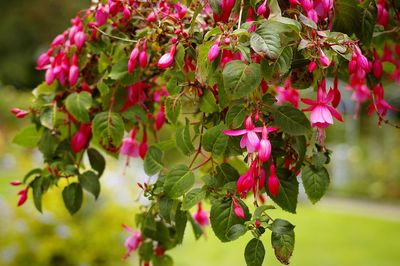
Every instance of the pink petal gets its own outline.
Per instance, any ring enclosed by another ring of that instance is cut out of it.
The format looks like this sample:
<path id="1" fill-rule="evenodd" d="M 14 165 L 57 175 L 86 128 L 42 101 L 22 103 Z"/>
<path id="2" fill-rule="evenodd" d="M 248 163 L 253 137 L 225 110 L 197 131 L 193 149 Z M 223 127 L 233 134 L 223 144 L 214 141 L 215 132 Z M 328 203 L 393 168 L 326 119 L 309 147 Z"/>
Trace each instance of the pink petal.
<path id="1" fill-rule="evenodd" d="M 241 129 L 239 130 L 225 130 L 222 132 L 226 135 L 231 136 L 237 136 L 245 134 L 248 131 L 245 129 Z"/>
<path id="2" fill-rule="evenodd" d="M 331 114 L 338 120 L 342 122 L 343 122 L 343 119 L 341 115 L 336 109 L 331 106 L 327 106 Z"/>

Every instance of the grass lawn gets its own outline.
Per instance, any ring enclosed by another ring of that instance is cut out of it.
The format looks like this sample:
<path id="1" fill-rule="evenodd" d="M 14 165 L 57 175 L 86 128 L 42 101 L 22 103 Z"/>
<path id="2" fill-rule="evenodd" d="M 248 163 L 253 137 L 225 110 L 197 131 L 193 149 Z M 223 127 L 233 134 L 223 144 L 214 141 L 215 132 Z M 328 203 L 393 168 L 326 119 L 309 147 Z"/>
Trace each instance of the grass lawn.
<path id="1" fill-rule="evenodd" d="M 325 207 L 300 206 L 297 215 L 286 214 L 281 218 L 287 218 L 296 225 L 296 246 L 290 265 L 299 266 L 348 266 L 391 266 L 400 265 L 399 241 L 400 237 L 400 222 L 385 220 L 373 217 L 373 213 L 369 216 L 362 214 L 354 214 L 330 210 Z M 244 247 L 250 239 L 250 233 L 236 242 L 220 244 L 210 231 L 208 240 L 202 239 L 196 242 L 188 230 L 184 244 L 172 252 L 176 266 L 235 266 L 245 265 L 243 254 Z M 266 248 L 266 259 L 264 265 L 280 265 L 275 258 L 270 243 L 270 235 L 266 233 L 262 239 Z M 281 211 L 275 211 L 278 216 Z"/>

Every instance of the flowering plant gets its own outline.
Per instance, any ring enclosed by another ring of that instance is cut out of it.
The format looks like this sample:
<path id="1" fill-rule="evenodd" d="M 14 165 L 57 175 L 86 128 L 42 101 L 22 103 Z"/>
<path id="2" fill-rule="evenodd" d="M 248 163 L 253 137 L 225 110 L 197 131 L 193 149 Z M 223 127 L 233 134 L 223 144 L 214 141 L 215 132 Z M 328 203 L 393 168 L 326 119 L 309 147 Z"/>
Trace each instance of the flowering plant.
<path id="1" fill-rule="evenodd" d="M 285 220 L 271 217 L 276 206 L 295 214 L 300 180 L 310 201 L 315 204 L 326 192 L 330 181 L 325 165 L 329 163 L 331 153 L 324 144 L 326 128 L 343 119 L 340 113 L 341 89 L 338 85 L 338 78 L 349 81 L 348 89 L 360 112 L 364 102 L 370 103 L 369 114 L 376 113 L 380 123 L 393 124 L 384 117 L 389 110 L 397 110 L 384 100 L 384 82 L 392 80 L 400 84 L 400 45 L 395 43 L 399 39 L 400 15 L 398 1 L 372 0 L 197 0 L 175 1 L 101 0 L 71 20 L 71 27 L 54 39 L 49 49 L 38 58 L 37 69 L 45 71 L 45 81 L 33 91 L 35 99 L 29 110 L 12 109 L 17 118 L 30 117 L 32 124 L 17 135 L 14 142 L 29 147 L 38 147 L 44 158 L 44 167 L 33 169 L 20 181 L 12 182 L 14 186 L 22 186 L 18 205 L 24 204 L 31 190 L 35 207 L 42 212 L 42 195 L 65 179 L 69 180 L 62 192 L 65 206 L 72 215 L 81 208 L 84 190 L 99 198 L 100 178 L 105 168 L 104 153 L 116 157 L 142 157 L 148 179 L 139 185 L 147 202 L 136 217 L 138 231 L 124 224 L 129 235 L 125 243 L 127 249 L 126 258 L 137 249 L 142 265 L 172 265 L 172 258 L 165 253 L 182 242 L 187 223 L 191 225 L 197 239 L 204 234 L 204 227 L 210 224 L 216 236 L 223 242 L 232 241 L 249 232 L 254 236 L 245 249 L 246 265 L 262 265 L 265 254 L 263 238 L 271 230 L 271 244 L 279 261 L 287 265 L 295 247 L 294 225 Z M 302 98 L 304 91 L 315 91 L 316 99 Z M 87 155 L 90 166 L 84 166 L 82 158 Z M 210 216 L 206 205 L 202 201 L 211 204 Z M 197 206 L 196 212 L 191 215 L 190 210 Z"/>

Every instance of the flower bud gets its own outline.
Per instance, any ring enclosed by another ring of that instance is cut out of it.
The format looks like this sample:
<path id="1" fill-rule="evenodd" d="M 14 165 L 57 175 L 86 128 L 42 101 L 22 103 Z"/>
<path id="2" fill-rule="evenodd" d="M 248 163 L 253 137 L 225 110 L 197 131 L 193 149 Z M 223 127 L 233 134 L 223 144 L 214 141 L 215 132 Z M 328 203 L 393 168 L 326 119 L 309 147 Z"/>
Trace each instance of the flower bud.
<path id="1" fill-rule="evenodd" d="M 148 59 L 147 52 L 146 53 L 147 46 L 146 41 L 144 41 L 142 46 L 142 50 L 139 55 L 139 64 L 142 69 L 146 68 L 146 67 L 148 63 Z"/>
<path id="2" fill-rule="evenodd" d="M 276 177 L 275 167 L 273 163 L 271 163 L 270 168 L 270 175 L 268 179 L 268 189 L 272 196 L 274 197 L 278 194 L 279 190 L 279 180 L 277 176 Z"/>
<path id="3" fill-rule="evenodd" d="M 322 50 L 320 50 L 320 62 L 323 67 L 328 67 L 331 63 L 331 62 L 327 56 L 326 56 Z"/>
<path id="4" fill-rule="evenodd" d="M 311 61 L 308 65 L 308 71 L 309 73 L 313 73 L 313 72 L 316 68 L 317 67 L 317 63 L 315 61 Z"/>
<path id="5" fill-rule="evenodd" d="M 176 50 L 176 44 L 173 44 L 172 48 L 171 46 L 171 51 L 163 55 L 159 60 L 157 64 L 157 66 L 161 69 L 165 69 L 173 65 L 174 61 L 174 57 Z"/>
<path id="6" fill-rule="evenodd" d="M 151 12 L 146 19 L 148 23 L 155 22 L 157 20 L 157 16 L 155 12 Z"/>
<path id="7" fill-rule="evenodd" d="M 140 42 L 137 42 L 134 49 L 132 51 L 129 58 L 128 63 L 128 73 L 132 73 L 136 66 L 138 55 L 139 57 L 139 48 Z"/>
<path id="8" fill-rule="evenodd" d="M 87 147 L 90 141 L 92 135 L 91 128 L 91 124 L 81 124 L 79 129 L 74 135 L 71 140 L 71 147 L 74 152 L 77 153 L 81 151 Z"/>
<path id="9" fill-rule="evenodd" d="M 27 111 L 17 108 L 12 108 L 10 111 L 18 118 L 23 118 L 27 116 L 27 115 L 31 112 Z"/>
<path id="10" fill-rule="evenodd" d="M 218 39 L 211 47 L 208 53 L 208 61 L 211 62 L 213 61 L 218 57 L 219 53 L 219 47 L 220 43 Z"/>
<path id="11" fill-rule="evenodd" d="M 71 87 L 73 87 L 76 83 L 78 79 L 79 75 L 79 70 L 77 65 L 71 65 L 70 69 L 69 70 L 69 76 L 68 80 Z"/>
<path id="12" fill-rule="evenodd" d="M 79 51 L 82 48 L 86 41 L 86 36 L 84 32 L 82 31 L 80 31 L 76 33 L 74 37 L 74 42 L 76 46 L 78 49 Z"/>
<path id="13" fill-rule="evenodd" d="M 236 200 L 237 199 L 233 199 L 233 203 L 234 211 L 235 216 L 239 218 L 244 219 L 245 217 L 243 209 L 240 205 Z"/>
<path id="14" fill-rule="evenodd" d="M 162 127 L 165 121 L 165 109 L 164 105 L 161 105 L 160 109 L 157 114 L 156 117 L 155 126 L 157 131 L 159 131 Z"/>
<path id="15" fill-rule="evenodd" d="M 18 202 L 18 206 L 19 206 L 23 205 L 26 201 L 28 197 L 28 193 L 29 187 L 28 187 L 24 189 L 23 189 L 18 192 L 19 198 Z"/>

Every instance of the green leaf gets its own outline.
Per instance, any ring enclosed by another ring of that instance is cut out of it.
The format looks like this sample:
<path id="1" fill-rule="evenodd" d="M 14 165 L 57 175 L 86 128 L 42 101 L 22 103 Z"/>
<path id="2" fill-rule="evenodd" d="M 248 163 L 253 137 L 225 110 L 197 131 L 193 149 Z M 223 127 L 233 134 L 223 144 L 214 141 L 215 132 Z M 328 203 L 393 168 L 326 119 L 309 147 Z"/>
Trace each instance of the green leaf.
<path id="1" fill-rule="evenodd" d="M 278 194 L 274 197 L 270 195 L 267 182 L 266 182 L 265 186 L 267 194 L 271 197 L 274 202 L 279 205 L 282 209 L 292 213 L 296 213 L 298 193 L 299 191 L 299 184 L 295 176 L 293 176 L 291 172 L 283 168 L 278 168 L 276 172 L 279 180 L 279 190 Z"/>
<path id="2" fill-rule="evenodd" d="M 254 210 L 253 219 L 254 220 L 260 219 L 263 215 L 263 213 L 267 210 L 271 209 L 275 209 L 275 207 L 271 205 L 262 205 L 258 207 L 257 207 L 255 211 Z"/>
<path id="3" fill-rule="evenodd" d="M 258 88 L 262 79 L 261 74 L 260 65 L 252 63 L 253 64 L 247 64 L 239 60 L 235 60 L 228 63 L 225 67 L 223 71 L 223 80 L 225 88 L 230 95 L 231 99 L 237 99 L 248 95 Z"/>
<path id="4" fill-rule="evenodd" d="M 33 95 L 37 98 L 40 96 L 48 96 L 54 94 L 56 91 L 58 86 L 58 82 L 53 82 L 50 86 L 49 84 L 48 86 L 46 82 L 43 82 L 35 88 L 32 92 Z"/>
<path id="5" fill-rule="evenodd" d="M 244 225 L 240 224 L 234 224 L 227 232 L 226 237 L 231 241 L 233 241 L 244 235 L 247 231 L 247 229 Z"/>
<path id="6" fill-rule="evenodd" d="M 246 246 L 244 254 L 247 266 L 261 266 L 263 263 L 265 255 L 265 249 L 263 244 L 261 240 L 254 238 L 246 245 Z"/>
<path id="7" fill-rule="evenodd" d="M 158 202 L 160 215 L 163 218 L 167 221 L 170 222 L 171 219 L 171 215 L 174 202 L 171 198 L 164 196 L 160 198 Z"/>
<path id="8" fill-rule="evenodd" d="M 181 112 L 182 106 L 181 101 L 180 99 L 176 99 L 169 97 L 166 100 L 166 105 L 165 103 L 166 111 L 166 116 L 169 122 L 173 124 L 176 124 L 178 120 L 179 116 Z"/>
<path id="9" fill-rule="evenodd" d="M 187 118 L 185 127 L 178 128 L 175 135 L 176 145 L 176 146 L 183 154 L 188 156 L 192 154 L 193 153 L 195 148 L 194 148 L 190 134 L 189 125 L 189 121 Z"/>
<path id="10" fill-rule="evenodd" d="M 92 105 L 92 97 L 90 93 L 85 91 L 78 93 L 73 93 L 68 96 L 65 101 L 65 106 L 69 113 L 75 118 L 79 121 L 87 123 L 90 122 L 89 112 L 88 112 L 90 108 Z"/>
<path id="11" fill-rule="evenodd" d="M 298 155 L 298 159 L 295 167 L 296 171 L 300 168 L 304 160 L 306 153 L 307 149 L 307 145 L 305 136 L 295 136 L 294 138 L 294 142 L 292 145 L 293 149 L 295 150 Z"/>
<path id="12" fill-rule="evenodd" d="M 242 201 L 238 201 L 243 209 L 245 215 L 245 219 L 238 218 L 234 213 L 234 208 L 232 199 L 225 201 L 218 201 L 214 202 L 211 208 L 210 215 L 210 219 L 212 228 L 216 236 L 223 242 L 227 242 L 231 241 L 227 236 L 228 231 L 233 225 L 238 224 L 244 224 L 245 221 L 250 219 L 249 211 L 246 205 Z"/>
<path id="13" fill-rule="evenodd" d="M 40 116 L 40 121 L 43 126 L 47 128 L 53 130 L 56 122 L 56 114 L 55 105 L 52 105 L 52 107 L 46 108 L 44 108 Z"/>
<path id="14" fill-rule="evenodd" d="M 285 132 L 292 135 L 304 135 L 309 133 L 310 127 L 310 123 L 306 116 L 298 109 L 288 105 L 284 105 L 277 108 L 271 109 L 271 113 L 274 118 L 273 124 Z"/>
<path id="15" fill-rule="evenodd" d="M 215 156 L 219 156 L 223 154 L 224 153 L 228 143 L 229 137 L 223 133 L 223 130 L 226 129 L 225 125 L 221 124 L 219 125 L 207 130 L 203 137 L 203 146 L 206 151 L 210 152 Z"/>
<path id="16" fill-rule="evenodd" d="M 191 223 L 193 232 L 196 240 L 200 238 L 203 233 L 204 233 L 201 227 L 194 219 L 192 215 L 188 212 L 187 211 L 187 216 L 190 223 Z"/>
<path id="17" fill-rule="evenodd" d="M 109 87 L 102 81 L 97 84 L 97 88 L 99 91 L 101 96 L 103 97 L 107 95 L 108 95 L 108 94 L 110 91 Z"/>
<path id="18" fill-rule="evenodd" d="M 209 68 L 208 55 L 210 48 L 213 44 L 213 43 L 214 42 L 210 41 L 202 44 L 198 46 L 198 54 L 197 61 L 196 74 L 196 78 L 202 83 L 206 83 L 208 79 Z"/>
<path id="19" fill-rule="evenodd" d="M 301 22 L 305 25 L 313 29 L 317 30 L 318 28 L 317 24 L 312 20 L 302 14 L 300 14 L 300 18 L 299 16 Z"/>
<path id="20" fill-rule="evenodd" d="M 176 77 L 173 77 L 168 81 L 166 85 L 169 95 L 175 95 L 179 93 L 181 89 L 182 88 L 178 86 L 178 82 Z"/>
<path id="21" fill-rule="evenodd" d="M 173 266 L 173 259 L 168 255 L 165 255 L 161 256 L 154 256 L 152 260 L 152 265 L 155 266 Z"/>
<path id="22" fill-rule="evenodd" d="M 206 191 L 201 189 L 202 188 L 195 188 L 190 191 L 184 196 L 182 204 L 182 210 L 186 211 L 193 207 L 198 203 L 202 201 L 206 196 Z"/>
<path id="23" fill-rule="evenodd" d="M 210 114 L 208 113 L 213 113 L 219 111 L 219 109 L 213 94 L 210 90 L 205 90 L 203 95 L 201 96 L 200 101 L 200 110 L 205 113 Z"/>
<path id="24" fill-rule="evenodd" d="M 264 60 L 262 65 L 261 66 L 264 78 L 267 80 L 275 79 L 279 79 L 281 78 L 288 73 L 291 67 L 293 56 L 293 49 L 289 46 L 287 46 L 282 49 L 281 49 L 277 58 L 272 64 L 269 64 Z"/>
<path id="25" fill-rule="evenodd" d="M 16 135 L 12 141 L 15 144 L 28 148 L 36 148 L 41 135 L 40 131 L 37 131 L 35 125 L 30 125 L 22 130 Z"/>
<path id="26" fill-rule="evenodd" d="M 236 182 L 239 177 L 239 172 L 233 167 L 230 164 L 226 163 L 222 163 L 222 164 L 217 166 L 216 171 L 216 173 L 214 177 L 216 179 L 221 183 L 223 183 L 221 185 L 231 182 Z"/>
<path id="27" fill-rule="evenodd" d="M 185 51 L 185 50 L 184 46 L 180 43 L 179 43 L 176 48 L 176 52 L 174 58 L 174 65 L 177 69 L 182 71 L 184 63 Z"/>
<path id="28" fill-rule="evenodd" d="M 230 107 L 226 115 L 226 124 L 230 127 L 234 129 L 236 129 L 242 126 L 243 123 L 245 118 L 248 114 L 248 110 L 241 104 L 237 104 Z"/>
<path id="29" fill-rule="evenodd" d="M 185 165 L 180 165 L 169 171 L 165 177 L 164 190 L 167 195 L 172 198 L 177 198 L 181 196 L 189 190 L 193 186 L 195 179 L 193 172 Z"/>
<path id="30" fill-rule="evenodd" d="M 302 171 L 302 175 L 303 184 L 306 193 L 311 202 L 314 204 L 319 201 L 326 192 L 328 188 L 330 182 L 329 175 L 326 169 L 324 168 L 317 169 L 310 165 L 305 166 Z"/>
<path id="31" fill-rule="evenodd" d="M 361 14 L 361 10 L 358 5 L 360 1 L 354 0 L 334 0 L 334 14 L 333 18 L 332 31 L 341 32 L 346 34 L 350 36 L 351 34 L 356 33 L 360 30 Z"/>
<path id="32" fill-rule="evenodd" d="M 39 212 L 42 212 L 42 196 L 45 191 L 46 190 L 47 190 L 49 183 L 44 180 L 48 180 L 49 179 L 39 176 L 34 179 L 34 180 L 30 185 L 32 188 L 32 192 L 34 204 L 36 208 Z"/>
<path id="33" fill-rule="evenodd" d="M 264 55 L 271 59 L 278 59 L 281 48 L 281 42 L 279 34 L 272 26 L 263 25 L 256 30 L 256 31 L 251 33 L 250 42 L 251 47 L 255 52 L 259 54 Z"/>
<path id="34" fill-rule="evenodd" d="M 182 243 L 187 222 L 187 212 L 181 210 L 181 203 L 179 203 L 175 215 L 175 219 L 176 237 L 177 243 L 180 244 Z"/>
<path id="35" fill-rule="evenodd" d="M 162 161 L 163 152 L 158 148 L 155 146 L 150 146 L 148 150 L 144 159 L 144 167 L 145 173 L 149 176 L 151 176 L 157 173 L 161 170 L 163 166 Z"/>
<path id="36" fill-rule="evenodd" d="M 79 175 L 78 178 L 79 182 L 83 189 L 87 190 L 89 192 L 97 199 L 100 193 L 100 185 L 99 178 L 94 172 L 90 171 L 86 171 L 85 173 Z"/>
<path id="37" fill-rule="evenodd" d="M 153 252 L 154 254 L 153 248 L 153 244 L 150 240 L 150 242 L 145 242 L 140 245 L 138 252 L 140 256 L 140 258 L 144 260 L 145 261 L 151 261 L 151 260 L 153 257 Z"/>
<path id="38" fill-rule="evenodd" d="M 83 198 L 83 193 L 81 185 L 77 183 L 71 183 L 70 185 L 66 186 L 63 190 L 62 195 L 64 202 L 65 206 L 71 215 L 72 215 L 78 211 L 81 207 Z"/>
<path id="39" fill-rule="evenodd" d="M 110 78 L 114 80 L 120 80 L 124 78 L 128 75 L 128 57 L 123 56 L 114 66 L 113 66 L 109 75 L 108 74 L 109 78 Z"/>
<path id="40" fill-rule="evenodd" d="M 93 120 L 93 133 L 94 137 L 101 145 L 107 149 L 112 149 L 120 146 L 122 142 L 124 133 L 124 123 L 120 115 L 116 113 L 112 112 L 103 112 L 96 115 Z"/>
<path id="41" fill-rule="evenodd" d="M 46 162 L 52 159 L 55 155 L 57 148 L 60 143 L 60 141 L 57 136 L 53 135 L 49 130 L 46 130 L 42 135 L 38 143 L 38 147 L 39 149 L 42 153 L 45 158 Z"/>
<path id="42" fill-rule="evenodd" d="M 271 236 L 271 242 L 274 249 L 276 258 L 283 264 L 287 265 L 289 264 L 289 260 L 292 255 L 294 248 L 295 241 L 294 226 L 287 221 L 280 219 L 275 219 L 271 226 L 272 233 Z"/>
<path id="43" fill-rule="evenodd" d="M 357 31 L 356 32 L 357 37 L 359 38 L 364 45 L 369 45 L 371 41 L 373 35 L 377 17 L 377 7 L 375 1 L 371 0 L 367 0 L 362 3 L 361 20 L 361 30 Z"/>
<path id="44" fill-rule="evenodd" d="M 97 171 L 99 177 L 101 177 L 105 169 L 105 159 L 101 153 L 95 149 L 93 148 L 89 148 L 87 151 L 88 156 L 91 167 L 96 171 Z"/>

